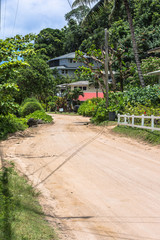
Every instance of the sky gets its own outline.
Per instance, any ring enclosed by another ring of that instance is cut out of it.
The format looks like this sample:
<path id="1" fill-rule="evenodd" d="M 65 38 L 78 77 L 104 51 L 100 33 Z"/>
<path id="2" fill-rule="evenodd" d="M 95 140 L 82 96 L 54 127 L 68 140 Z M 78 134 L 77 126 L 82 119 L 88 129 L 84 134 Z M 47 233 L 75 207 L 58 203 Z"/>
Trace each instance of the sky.
<path id="1" fill-rule="evenodd" d="M 38 34 L 42 29 L 47 28 L 60 29 L 67 25 L 64 15 L 72 10 L 67 0 L 1 0 L 1 20 L 0 39 L 4 39 L 7 37 L 12 37 L 18 34 L 23 36 L 30 33 Z M 74 0 L 69 0 L 71 4 Z"/>

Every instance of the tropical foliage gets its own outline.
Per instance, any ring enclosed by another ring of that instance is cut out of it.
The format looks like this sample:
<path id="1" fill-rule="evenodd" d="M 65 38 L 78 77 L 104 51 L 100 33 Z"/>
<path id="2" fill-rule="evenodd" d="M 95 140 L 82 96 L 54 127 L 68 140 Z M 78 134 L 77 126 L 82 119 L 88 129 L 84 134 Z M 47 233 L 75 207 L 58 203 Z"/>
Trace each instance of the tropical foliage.
<path id="1" fill-rule="evenodd" d="M 88 116 L 94 117 L 96 121 L 101 121 L 107 118 L 109 111 L 122 112 L 142 112 L 146 109 L 147 113 L 153 113 L 158 114 L 157 109 L 159 109 L 160 100 L 159 87 L 153 85 L 158 83 L 158 76 L 147 75 L 148 72 L 156 71 L 160 70 L 160 53 L 155 53 L 147 54 L 148 50 L 160 46 L 160 33 L 159 29 L 160 21 L 160 9 L 159 0 L 130 0 L 102 0 L 98 1 L 88 0 L 83 1 L 75 0 L 71 11 L 65 15 L 67 24 L 61 29 L 52 29 L 50 28 L 42 29 L 37 36 L 30 34 L 23 36 L 18 35 L 12 38 L 8 38 L 4 40 L 0 39 L 0 107 L 1 129 L 6 129 L 8 122 L 16 122 L 20 125 L 20 129 L 25 128 L 26 121 L 18 119 L 25 104 L 31 109 L 25 115 L 36 110 L 30 105 L 39 104 L 46 110 L 55 111 L 62 107 L 67 111 L 73 110 L 73 105 L 78 103 L 78 97 L 84 94 L 79 89 L 72 92 L 67 88 L 62 97 L 57 97 L 58 90 L 57 85 L 74 81 L 87 80 L 97 88 L 100 87 L 106 97 L 109 97 L 109 107 L 106 109 L 104 100 L 90 100 L 83 104 L 79 109 L 79 113 Z M 83 67 L 77 71 L 75 79 L 69 77 L 60 75 L 56 70 L 50 71 L 47 60 L 73 51 L 77 51 L 77 60 L 81 61 L 86 64 L 87 68 Z M 108 45 L 109 47 L 108 66 L 112 79 L 109 96 L 105 88 L 105 74 L 104 70 L 105 64 L 105 37 L 104 39 L 105 28 L 107 28 L 109 33 Z M 97 70 L 93 69 L 93 64 L 84 58 L 84 51 L 93 60 L 100 64 Z M 35 97 L 40 103 L 21 103 L 27 98 Z M 148 87 L 141 88 L 144 84 Z M 11 129 L 18 129 L 16 126 Z M 115 77 L 112 72 L 116 72 Z M 4 127 L 2 122 L 6 123 Z"/>
<path id="2" fill-rule="evenodd" d="M 105 103 L 106 102 L 102 99 L 94 99 L 88 100 L 84 103 L 82 104 L 78 110 L 79 115 L 87 116 L 91 117 L 92 122 L 100 122 L 105 121 L 109 119 L 109 112 L 115 112 L 116 114 L 120 113 L 124 113 L 141 115 L 145 113 L 145 114 L 150 116 L 151 115 L 159 116 L 160 114 L 160 87 L 158 86 L 147 86 L 149 87 L 141 88 L 136 87 L 124 92 L 119 92 L 115 93 L 111 92 L 109 95 L 109 99 L 110 105 L 106 110 Z"/>

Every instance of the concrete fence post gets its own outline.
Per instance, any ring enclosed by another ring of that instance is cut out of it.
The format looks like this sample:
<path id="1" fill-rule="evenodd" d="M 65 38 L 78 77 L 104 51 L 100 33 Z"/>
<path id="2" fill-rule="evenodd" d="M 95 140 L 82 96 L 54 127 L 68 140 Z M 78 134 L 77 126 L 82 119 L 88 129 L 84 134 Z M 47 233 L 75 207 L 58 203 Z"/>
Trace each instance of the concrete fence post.
<path id="1" fill-rule="evenodd" d="M 154 115 L 151 115 L 151 126 L 153 132 L 154 129 Z"/>
<path id="2" fill-rule="evenodd" d="M 118 114 L 118 126 L 120 122 L 120 114 Z"/>
<path id="3" fill-rule="evenodd" d="M 142 118 L 141 125 L 144 126 L 144 114 L 142 114 Z"/>
<path id="4" fill-rule="evenodd" d="M 130 116 L 132 117 L 132 126 L 134 126 L 134 115 Z"/>

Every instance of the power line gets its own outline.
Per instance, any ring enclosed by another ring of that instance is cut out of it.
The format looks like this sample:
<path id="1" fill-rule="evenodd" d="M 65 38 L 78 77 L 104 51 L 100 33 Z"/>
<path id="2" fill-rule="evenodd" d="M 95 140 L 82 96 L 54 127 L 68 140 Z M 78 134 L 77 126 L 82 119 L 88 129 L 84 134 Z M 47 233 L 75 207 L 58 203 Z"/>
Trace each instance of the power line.
<path id="1" fill-rule="evenodd" d="M 72 6 L 69 0 L 67 0 L 71 8 L 72 10 Z"/>
<path id="2" fill-rule="evenodd" d="M 19 4 L 19 0 L 17 0 L 17 4 L 15 16 L 13 27 L 12 34 L 13 36 L 15 27 L 17 17 Z"/>

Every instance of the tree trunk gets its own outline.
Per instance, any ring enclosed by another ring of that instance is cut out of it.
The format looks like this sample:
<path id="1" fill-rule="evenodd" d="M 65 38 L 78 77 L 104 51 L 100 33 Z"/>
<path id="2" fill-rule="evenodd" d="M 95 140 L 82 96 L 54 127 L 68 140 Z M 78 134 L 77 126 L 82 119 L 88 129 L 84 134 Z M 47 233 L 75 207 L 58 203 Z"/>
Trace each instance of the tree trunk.
<path id="1" fill-rule="evenodd" d="M 118 57 L 118 59 L 120 70 L 120 86 L 122 93 L 123 91 L 123 80 L 122 67 L 122 61 L 120 53 L 117 57 Z"/>
<path id="2" fill-rule="evenodd" d="M 96 98 L 98 98 L 98 88 L 96 88 Z"/>
<path id="3" fill-rule="evenodd" d="M 135 59 L 137 67 L 139 78 L 140 82 L 142 87 L 145 87 L 145 85 L 141 69 L 141 67 L 138 53 L 136 40 L 135 37 L 133 23 L 131 14 L 129 6 L 128 0 L 123 0 L 126 10 L 128 18 L 129 25 L 130 27 L 132 41 L 134 56 L 135 54 Z"/>
<path id="4" fill-rule="evenodd" d="M 106 94 L 105 93 L 106 104 L 106 108 L 108 108 L 109 104 L 109 99 L 108 95 L 109 91 L 108 82 L 108 32 L 106 28 L 105 31 L 105 67 L 104 65 L 105 71 L 105 76 L 103 77 L 104 83 Z"/>

